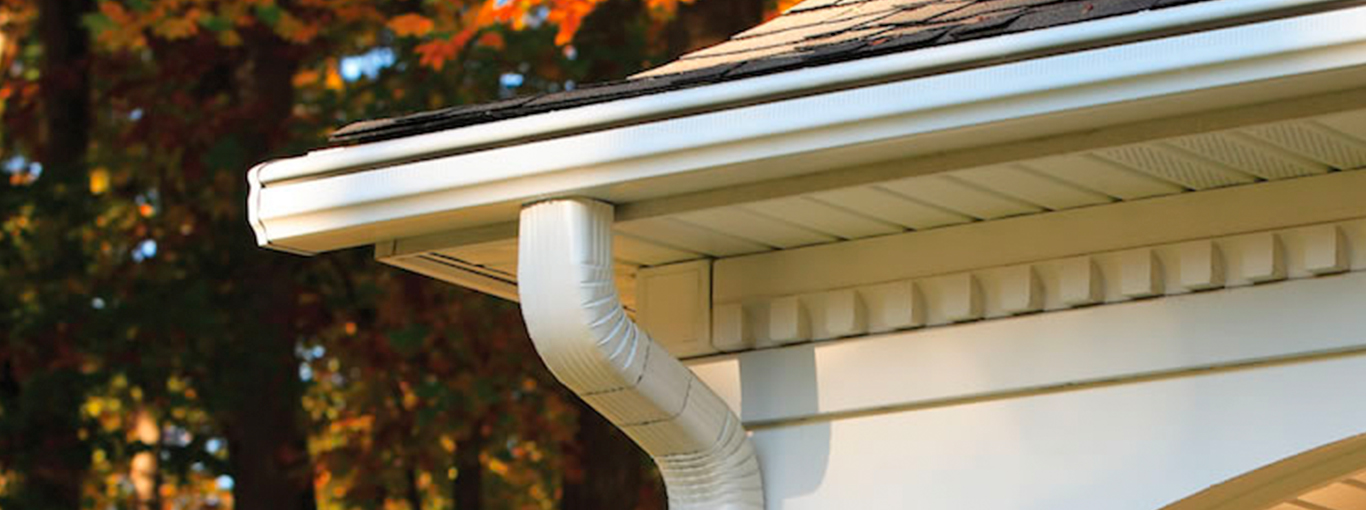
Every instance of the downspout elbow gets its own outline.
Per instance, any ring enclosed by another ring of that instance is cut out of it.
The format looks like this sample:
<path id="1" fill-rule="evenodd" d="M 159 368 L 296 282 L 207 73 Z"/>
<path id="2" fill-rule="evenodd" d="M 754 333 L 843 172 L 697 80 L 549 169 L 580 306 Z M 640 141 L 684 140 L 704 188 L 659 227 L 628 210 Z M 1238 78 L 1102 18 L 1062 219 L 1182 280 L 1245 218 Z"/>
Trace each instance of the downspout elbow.
<path id="1" fill-rule="evenodd" d="M 521 212 L 518 276 L 522 312 L 534 345 L 551 372 L 567 387 L 629 436 L 657 463 L 664 480 L 671 510 L 748 510 L 764 508 L 760 468 L 756 454 L 739 419 L 716 394 L 629 318 L 616 293 L 611 249 L 613 210 L 610 204 L 584 199 L 560 199 L 530 204 Z"/>

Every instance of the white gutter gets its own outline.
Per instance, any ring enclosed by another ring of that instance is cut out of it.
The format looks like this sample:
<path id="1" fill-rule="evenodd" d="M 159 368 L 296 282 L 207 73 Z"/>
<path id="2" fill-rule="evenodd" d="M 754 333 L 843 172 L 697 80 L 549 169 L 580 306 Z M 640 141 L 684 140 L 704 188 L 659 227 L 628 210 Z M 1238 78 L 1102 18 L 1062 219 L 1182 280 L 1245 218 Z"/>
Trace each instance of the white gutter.
<path id="1" fill-rule="evenodd" d="M 1309 6 L 1352 3 L 1344 0 L 1220 0 L 1024 33 L 846 62 L 557 111 L 531 116 L 337 149 L 321 150 L 303 157 L 277 161 L 259 169 L 256 179 L 263 184 L 310 176 L 454 152 L 473 147 L 483 147 L 559 133 L 580 132 L 598 126 L 619 124 L 641 119 L 665 117 L 683 112 L 707 111 L 732 105 L 752 103 L 814 90 L 828 90 L 888 81 L 914 74 L 975 62 L 994 60 L 1076 46 L 1085 46 L 1157 32 L 1172 31 L 1239 18 L 1252 18 Z"/>
<path id="2" fill-rule="evenodd" d="M 632 322 L 619 301 L 613 278 L 612 239 L 613 206 L 587 199 L 561 199 L 528 205 L 521 212 L 518 274 L 521 309 L 531 337 L 544 362 L 561 382 L 634 440 L 657 463 L 665 483 L 671 510 L 760 510 L 765 508 L 758 460 L 739 419 L 715 393 Z"/>
<path id="3" fill-rule="evenodd" d="M 845 150 L 838 161 L 807 156 L 800 164 L 741 171 L 735 168 L 781 157 L 892 141 L 914 141 L 919 137 L 1097 107 L 1366 65 L 1366 6 L 1031 59 L 684 116 L 427 159 L 427 155 L 590 124 L 691 108 L 772 94 L 868 80 L 873 76 L 894 76 L 979 59 L 1180 28 L 1186 25 L 1316 5 L 1347 5 L 1339 0 L 1220 0 L 1209 2 L 684 90 L 394 140 L 318 152 L 306 156 L 262 164 L 249 173 L 251 221 L 261 245 L 297 252 L 317 252 L 437 231 L 514 221 L 517 204 L 546 197 L 589 195 L 619 203 L 867 163 L 877 153 Z M 979 133 L 963 134 L 960 145 L 1002 143 Z M 1047 136 L 1047 126 L 1042 123 L 1007 136 Z M 721 181 L 690 177 L 715 168 L 729 168 Z M 698 179 L 686 182 L 675 179 L 654 189 L 642 181 L 662 177 Z M 392 160 L 401 162 L 362 171 L 343 172 Z"/>

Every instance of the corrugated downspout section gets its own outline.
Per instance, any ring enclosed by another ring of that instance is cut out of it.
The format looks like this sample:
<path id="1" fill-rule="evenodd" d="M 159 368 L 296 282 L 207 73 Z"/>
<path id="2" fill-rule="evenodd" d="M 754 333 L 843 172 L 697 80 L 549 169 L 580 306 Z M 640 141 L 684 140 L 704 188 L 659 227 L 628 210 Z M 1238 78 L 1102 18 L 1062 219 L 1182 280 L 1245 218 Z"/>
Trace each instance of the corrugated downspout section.
<path id="1" fill-rule="evenodd" d="M 763 509 L 763 498 L 760 468 L 752 446 L 738 418 L 715 393 L 661 347 L 627 316 L 617 295 L 613 277 L 612 238 L 613 207 L 607 204 L 585 199 L 562 199 L 531 204 L 521 211 L 518 277 L 522 310 L 530 335 L 541 357 L 557 378 L 640 445 L 657 463 L 665 481 L 670 509 Z"/>

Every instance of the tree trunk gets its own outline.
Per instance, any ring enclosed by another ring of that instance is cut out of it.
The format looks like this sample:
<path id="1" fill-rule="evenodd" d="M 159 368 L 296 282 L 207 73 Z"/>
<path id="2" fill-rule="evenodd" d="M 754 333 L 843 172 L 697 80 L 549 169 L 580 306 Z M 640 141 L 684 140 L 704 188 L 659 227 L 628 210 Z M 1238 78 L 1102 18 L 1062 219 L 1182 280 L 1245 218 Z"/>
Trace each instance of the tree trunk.
<path id="1" fill-rule="evenodd" d="M 218 376 L 223 394 L 217 400 L 225 411 L 221 416 L 228 445 L 230 474 L 233 478 L 234 508 L 273 510 L 314 510 L 316 506 L 310 458 L 308 454 L 306 420 L 301 403 L 303 385 L 298 376 L 299 361 L 294 354 L 294 343 L 288 334 L 288 308 L 272 313 L 242 302 L 244 297 L 237 297 L 240 313 L 260 317 L 259 323 L 254 327 L 237 328 L 235 342 L 222 352 Z M 258 306 L 280 305 L 279 299 L 262 299 Z M 272 284 L 266 295 L 282 294 Z M 278 281 L 279 275 L 261 275 L 261 281 L 272 276 Z"/>
<path id="2" fill-rule="evenodd" d="M 581 404 L 574 447 L 571 452 L 571 460 L 577 464 L 581 477 L 565 478 L 561 510 L 634 509 L 639 505 L 645 467 L 647 461 L 642 451 L 611 423 L 587 406 Z M 657 494 L 663 491 L 652 491 Z"/>
<path id="3" fill-rule="evenodd" d="M 229 295 L 230 303 L 224 303 L 254 322 L 235 326 L 236 337 L 222 347 L 224 356 L 217 376 L 226 406 L 222 419 L 227 436 L 235 508 L 310 510 L 316 509 L 311 460 L 308 453 L 306 420 L 302 406 L 303 385 L 298 376 L 299 360 L 295 354 L 295 301 L 292 286 L 295 261 L 257 248 L 244 227 L 225 232 L 236 262 L 232 281 L 253 282 L 249 288 L 240 288 Z M 298 50 L 264 28 L 246 34 L 249 57 L 239 90 L 250 107 L 236 130 L 243 141 L 243 157 L 251 162 L 267 160 L 285 139 L 294 101 L 291 80 L 298 68 Z"/>
<path id="4" fill-rule="evenodd" d="M 405 469 L 406 495 L 409 510 L 422 510 L 423 506 L 423 500 L 421 491 L 419 487 L 419 473 L 417 468 L 414 466 Z"/>
<path id="5" fill-rule="evenodd" d="M 452 485 L 455 510 L 481 510 L 483 506 L 483 468 L 480 457 L 484 444 L 484 440 L 479 434 L 479 428 L 477 425 L 469 438 L 458 445 L 456 452 L 456 463 L 457 475 Z"/>
<path id="6" fill-rule="evenodd" d="M 92 0 L 40 0 L 38 30 L 44 53 L 40 84 L 43 123 L 41 127 L 42 148 L 38 157 L 46 169 L 41 181 L 78 186 L 84 179 L 84 165 L 90 133 L 89 37 L 81 23 L 82 17 L 93 10 L 94 4 Z"/>
<path id="7" fill-rule="evenodd" d="M 8 351 L 0 375 L 0 402 L 5 414 L 4 456 L 8 468 L 24 476 L 2 496 L 6 507 L 74 510 L 81 507 L 81 488 L 89 468 L 90 448 L 76 433 L 82 421 L 80 411 L 88 381 L 71 362 L 77 357 L 76 340 L 66 326 L 53 321 L 46 325 L 51 329 L 29 338 L 5 338 Z M 79 20 L 94 8 L 92 0 L 40 0 L 37 35 L 44 48 L 39 94 L 42 122 L 38 127 L 41 137 L 35 159 L 43 164 L 44 172 L 34 188 L 45 196 L 37 202 L 42 209 L 38 215 L 54 225 L 78 225 L 87 209 L 72 199 L 83 180 L 87 148 L 90 134 L 89 37 Z M 83 265 L 79 243 L 64 240 L 60 253 L 51 253 L 51 263 L 42 270 L 52 275 L 63 275 L 65 269 Z"/>
<path id="8" fill-rule="evenodd" d="M 85 384 L 81 375 L 71 368 L 50 368 L 31 375 L 16 383 L 8 364 L 4 367 L 5 393 L 0 403 L 5 406 L 7 425 L 3 456 L 7 459 L 6 467 L 22 475 L 0 498 L 6 508 L 40 508 L 46 510 L 75 510 L 81 508 L 81 490 L 88 467 L 91 452 L 88 444 L 81 440 L 76 431 L 80 421 L 80 412 Z"/>
<path id="9" fill-rule="evenodd" d="M 295 432 L 301 427 L 296 423 L 279 423 L 272 414 L 281 414 L 262 410 L 260 419 L 246 418 L 239 414 L 237 419 L 244 422 L 228 428 L 229 459 L 234 481 L 233 490 L 234 503 L 236 508 L 311 510 L 317 508 L 312 488 L 311 467 L 303 435 Z"/>

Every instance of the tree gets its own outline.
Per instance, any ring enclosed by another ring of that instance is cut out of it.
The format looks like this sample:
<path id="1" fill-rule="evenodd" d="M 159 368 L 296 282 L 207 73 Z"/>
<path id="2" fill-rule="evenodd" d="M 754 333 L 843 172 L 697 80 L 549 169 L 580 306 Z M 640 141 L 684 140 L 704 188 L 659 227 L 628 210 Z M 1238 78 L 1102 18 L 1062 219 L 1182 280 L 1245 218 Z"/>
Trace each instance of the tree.
<path id="1" fill-rule="evenodd" d="M 0 501 L 4 506 L 75 508 L 79 501 L 81 482 L 88 467 L 88 446 L 78 434 L 80 401 L 90 381 L 82 370 L 79 352 L 81 311 L 68 292 L 83 284 L 62 278 L 81 264 L 71 253 L 80 248 L 80 241 L 49 228 L 57 222 L 85 220 L 89 211 L 74 199 L 85 167 L 90 129 L 89 84 L 87 73 L 90 64 L 88 40 L 78 24 L 79 16 L 89 8 L 88 0 L 44 0 L 36 6 L 20 5 L 9 10 L 10 16 L 37 25 L 35 37 L 47 54 L 40 62 L 18 60 L 14 50 L 6 46 L 3 57 L 11 66 L 32 67 L 38 72 L 36 89 L 23 90 L 41 110 L 41 122 L 35 123 L 37 138 L 31 149 L 41 157 L 49 177 L 32 188 L 53 198 L 45 203 L 19 203 L 7 194 L 0 201 L 11 212 L 5 223 L 7 233 L 31 252 L 24 254 L 5 253 L 0 278 L 9 290 L 1 302 L 9 312 L 0 339 L 6 348 L 0 358 L 0 462 L 23 482 Z M 22 161 L 10 179 L 14 184 L 29 185 L 42 168 Z M 18 285 L 11 273 L 22 271 L 36 277 Z M 33 341 L 20 344 L 19 336 L 29 336 Z"/>
<path id="2" fill-rule="evenodd" d="M 0 508 L 118 507 L 369 508 L 398 504 L 414 508 L 551 507 L 562 500 L 564 508 L 660 507 L 658 481 L 634 446 L 557 386 L 536 360 L 514 306 L 381 267 L 363 249 L 309 260 L 258 249 L 246 226 L 244 169 L 259 161 L 320 146 L 331 127 L 355 120 L 571 87 L 578 83 L 620 78 L 755 18 L 762 10 L 743 2 L 704 0 L 683 7 L 670 0 L 328 0 L 0 0 L 0 163 L 6 174 L 0 193 Z M 732 9 L 722 30 L 678 26 L 712 24 L 719 9 Z"/>

